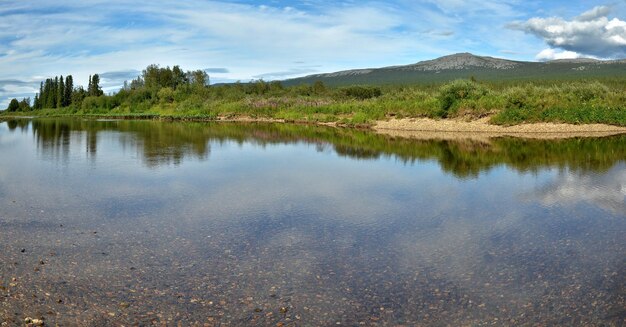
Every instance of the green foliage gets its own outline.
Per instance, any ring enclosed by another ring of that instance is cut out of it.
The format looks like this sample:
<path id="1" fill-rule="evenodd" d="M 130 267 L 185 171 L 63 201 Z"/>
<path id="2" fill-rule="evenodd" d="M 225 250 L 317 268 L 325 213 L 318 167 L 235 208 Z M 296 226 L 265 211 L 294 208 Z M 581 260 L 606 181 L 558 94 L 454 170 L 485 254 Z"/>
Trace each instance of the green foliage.
<path id="1" fill-rule="evenodd" d="M 6 110 L 10 112 L 14 112 L 18 111 L 20 107 L 19 103 L 17 99 L 13 98 L 10 102 Z"/>
<path id="2" fill-rule="evenodd" d="M 67 102 L 65 98 L 65 84 L 63 76 L 61 75 L 59 79 L 59 84 L 58 84 L 56 100 L 57 100 L 56 107 L 56 108 L 60 108 L 64 107 Z"/>
<path id="3" fill-rule="evenodd" d="M 96 97 L 101 96 L 105 93 L 101 90 L 100 84 L 99 86 L 100 80 L 99 75 L 97 74 L 93 74 L 95 75 L 89 77 L 89 81 L 88 85 L 87 94 L 89 96 Z"/>
<path id="4" fill-rule="evenodd" d="M 341 89 L 341 93 L 347 97 L 350 97 L 355 99 L 362 100 L 374 98 L 379 97 L 383 94 L 379 87 L 367 86 L 350 86 Z"/>
<path id="5" fill-rule="evenodd" d="M 63 76 L 53 78 L 48 78 L 45 82 L 41 82 L 39 92 L 36 96 L 32 108 L 36 110 L 38 109 L 51 108 L 61 108 L 70 106 L 74 102 L 74 98 L 73 94 L 74 90 L 73 83 L 73 79 L 71 75 L 68 75 L 64 80 Z"/>
<path id="6" fill-rule="evenodd" d="M 569 83 L 564 85 L 561 89 L 562 92 L 570 96 L 572 101 L 588 102 L 597 99 L 602 99 L 610 92 L 607 86 L 602 84 L 597 81 L 593 81 L 595 82 L 582 84 L 580 83 Z"/>
<path id="7" fill-rule="evenodd" d="M 488 90 L 485 86 L 476 82 L 469 80 L 457 80 L 443 85 L 440 90 L 438 96 L 441 106 L 441 117 L 447 117 L 451 111 L 456 110 L 463 101 L 474 100 L 479 100 L 487 94 Z"/>
<path id="8" fill-rule="evenodd" d="M 205 71 L 201 70 L 195 70 L 197 71 L 192 71 L 187 73 L 189 83 L 195 88 L 203 88 L 209 84 L 209 77 L 207 73 Z"/>
<path id="9" fill-rule="evenodd" d="M 115 97 L 107 96 L 87 96 L 82 102 L 81 109 L 88 111 L 101 112 L 105 112 L 114 108 L 119 105 Z"/>
<path id="10" fill-rule="evenodd" d="M 537 86 L 529 83 L 525 85 L 510 88 L 504 92 L 505 106 L 492 118 L 492 122 L 500 124 L 513 124 L 525 122 L 558 122 L 579 124 L 584 123 L 601 123 L 621 125 L 626 125 L 626 104 L 623 91 L 616 89 L 611 89 L 606 85 L 596 81 L 588 83 L 579 82 L 573 83 L 565 83 L 543 87 Z"/>
<path id="11" fill-rule="evenodd" d="M 170 103 L 174 102 L 174 91 L 172 88 L 168 87 L 164 87 L 159 90 L 157 94 L 158 99 L 163 103 Z"/>
<path id="12" fill-rule="evenodd" d="M 23 98 L 19 103 L 19 111 L 30 111 L 31 109 L 30 102 L 30 98 Z"/>
<path id="13" fill-rule="evenodd" d="M 362 112 L 356 112 L 348 121 L 349 124 L 356 124 L 354 125 L 366 124 L 370 121 L 369 117 L 366 113 Z"/>
<path id="14" fill-rule="evenodd" d="M 73 84 L 73 79 L 72 75 L 68 75 L 66 78 L 65 83 L 64 96 L 64 100 L 62 104 L 62 107 L 66 107 L 72 104 L 72 93 L 74 89 Z"/>
<path id="15" fill-rule="evenodd" d="M 9 104 L 6 110 L 8 112 L 28 111 L 31 110 L 30 103 L 30 98 L 24 98 L 20 101 L 16 100 L 18 99 L 13 98 L 9 103 Z"/>
<path id="16" fill-rule="evenodd" d="M 317 95 L 320 95 L 326 93 L 327 89 L 326 85 L 321 81 L 315 81 L 312 86 L 311 88 L 313 93 Z"/>
<path id="17" fill-rule="evenodd" d="M 71 104 L 78 108 L 82 107 L 83 100 L 87 97 L 87 92 L 82 88 L 84 87 L 80 86 L 73 90 L 71 97 Z"/>

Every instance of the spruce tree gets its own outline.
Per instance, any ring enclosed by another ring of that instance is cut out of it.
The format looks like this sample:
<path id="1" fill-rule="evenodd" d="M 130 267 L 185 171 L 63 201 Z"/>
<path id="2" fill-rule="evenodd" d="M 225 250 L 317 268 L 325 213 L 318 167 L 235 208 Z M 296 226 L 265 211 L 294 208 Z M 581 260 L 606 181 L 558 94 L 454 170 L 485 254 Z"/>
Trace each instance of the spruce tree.
<path id="1" fill-rule="evenodd" d="M 58 78 L 56 75 L 53 81 L 52 79 L 52 83 L 50 91 L 50 107 L 48 108 L 55 108 L 57 107 L 58 87 Z"/>
<path id="2" fill-rule="evenodd" d="M 49 78 L 50 79 L 46 79 L 44 90 L 45 100 L 42 104 L 44 105 L 44 108 L 53 108 L 54 104 L 53 89 L 53 79 Z"/>
<path id="3" fill-rule="evenodd" d="M 72 75 L 68 75 L 66 78 L 65 85 L 65 91 L 64 89 L 65 97 L 65 101 L 64 106 L 68 106 L 71 105 L 73 86 L 73 79 Z"/>
<path id="4" fill-rule="evenodd" d="M 44 86 L 43 80 L 40 84 L 39 94 L 36 106 L 34 107 L 37 109 L 42 109 L 43 107 L 43 102 L 42 104 L 43 98 L 43 94 Z"/>
<path id="5" fill-rule="evenodd" d="M 65 102 L 65 85 L 63 76 L 61 75 L 59 79 L 59 82 L 57 90 L 57 103 L 55 107 L 60 108 L 64 107 Z"/>
<path id="6" fill-rule="evenodd" d="M 104 93 L 103 92 L 100 88 L 99 83 L 99 76 L 98 74 L 94 74 L 94 75 L 89 77 L 89 84 L 87 92 L 88 96 L 100 96 Z"/>
<path id="7" fill-rule="evenodd" d="M 92 84 L 94 92 L 94 96 L 100 96 L 104 93 L 103 92 L 100 88 L 99 83 L 100 79 L 98 74 L 94 74 L 92 77 Z"/>

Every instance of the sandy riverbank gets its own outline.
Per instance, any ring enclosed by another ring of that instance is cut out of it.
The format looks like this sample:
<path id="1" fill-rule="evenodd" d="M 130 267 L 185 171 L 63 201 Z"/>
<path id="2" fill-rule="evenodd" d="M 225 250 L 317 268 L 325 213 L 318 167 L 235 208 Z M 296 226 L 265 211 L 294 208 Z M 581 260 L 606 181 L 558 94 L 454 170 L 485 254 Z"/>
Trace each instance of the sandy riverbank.
<path id="1" fill-rule="evenodd" d="M 400 137 L 427 139 L 437 138 L 442 139 L 460 139 L 464 138 L 481 139 L 503 136 L 511 136 L 523 138 L 548 139 L 553 139 L 579 137 L 598 137 L 622 134 L 626 133 L 626 127 L 598 124 L 587 124 L 575 125 L 571 124 L 537 123 L 508 126 L 493 125 L 489 123 L 489 117 L 469 121 L 454 119 L 444 119 L 438 120 L 426 118 L 419 118 L 395 119 L 387 121 L 378 121 L 372 127 L 377 133 Z"/>

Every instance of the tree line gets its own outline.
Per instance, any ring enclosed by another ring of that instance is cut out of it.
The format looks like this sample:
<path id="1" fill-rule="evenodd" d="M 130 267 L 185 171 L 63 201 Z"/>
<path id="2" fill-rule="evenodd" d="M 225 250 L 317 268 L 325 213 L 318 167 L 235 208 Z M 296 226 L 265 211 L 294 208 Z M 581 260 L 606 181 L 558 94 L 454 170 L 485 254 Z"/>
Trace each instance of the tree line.
<path id="1" fill-rule="evenodd" d="M 191 86 L 204 87 L 209 84 L 209 76 L 205 71 L 201 70 L 189 71 L 185 72 L 177 65 L 171 67 L 160 67 L 153 63 L 144 69 L 141 75 L 134 79 L 129 84 L 126 80 L 124 83 L 123 90 L 133 90 L 143 88 L 154 90 L 154 89 L 169 88 L 175 90 L 182 86 Z"/>
<path id="2" fill-rule="evenodd" d="M 129 82 L 125 80 L 123 87 L 117 94 L 101 98 L 104 94 L 100 86 L 100 77 L 97 73 L 89 77 L 87 91 L 81 86 L 75 86 L 72 75 L 53 77 L 41 82 L 39 90 L 35 97 L 31 108 L 30 98 L 24 98 L 21 102 L 14 98 L 8 106 L 7 111 L 23 111 L 45 109 L 54 109 L 70 107 L 76 108 L 87 107 L 108 107 L 118 102 L 115 98 L 123 97 L 138 91 L 148 91 L 155 94 L 164 88 L 166 93 L 183 88 L 194 90 L 204 89 L 209 83 L 209 76 L 204 70 L 186 71 L 182 70 L 178 65 L 171 67 L 163 67 L 153 64 L 144 69 L 141 75 Z"/>
<path id="3" fill-rule="evenodd" d="M 89 76 L 88 88 L 86 92 L 82 86 L 74 87 L 73 79 L 72 75 L 68 75 L 64 78 L 62 75 L 47 79 L 41 82 L 39 92 L 35 95 L 33 103 L 31 108 L 30 98 L 25 98 L 20 101 L 14 98 L 10 102 L 6 110 L 11 112 L 20 111 L 24 111 L 42 109 L 52 109 L 68 107 L 75 103 L 81 103 L 87 96 L 102 96 L 104 93 L 99 85 L 100 79 L 98 74 L 94 74 L 93 76 Z"/>
<path id="4" fill-rule="evenodd" d="M 60 77 L 50 78 L 40 84 L 40 91 L 35 97 L 32 109 L 57 108 L 62 108 L 67 107 L 75 103 L 79 103 L 88 96 L 100 96 L 104 94 L 99 84 L 100 82 L 99 74 L 94 74 L 93 76 L 89 75 L 88 88 L 86 92 L 82 86 L 74 87 L 72 75 L 69 75 L 64 79 L 62 75 Z"/>

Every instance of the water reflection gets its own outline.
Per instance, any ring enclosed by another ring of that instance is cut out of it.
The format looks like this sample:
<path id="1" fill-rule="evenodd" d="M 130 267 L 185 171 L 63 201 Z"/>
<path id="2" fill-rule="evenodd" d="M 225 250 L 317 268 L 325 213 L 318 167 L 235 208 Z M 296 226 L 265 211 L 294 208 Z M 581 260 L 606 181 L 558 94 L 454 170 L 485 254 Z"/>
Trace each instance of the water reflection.
<path id="1" fill-rule="evenodd" d="M 25 316 L 43 315 L 51 325 L 202 325 L 266 326 L 325 325 L 618 325 L 623 322 L 626 238 L 624 137 L 543 141 L 503 138 L 486 141 L 422 141 L 390 138 L 361 131 L 289 125 L 57 120 L 53 119 L 0 125 L 0 263 L 0 298 L 6 299 L 0 310 L 0 318 L 19 325 Z"/>
<path id="2" fill-rule="evenodd" d="M 594 174 L 577 172 L 565 171 L 559 173 L 557 178 L 536 194 L 543 203 L 548 206 L 563 205 L 574 205 L 584 201 L 595 205 L 615 214 L 621 215 L 626 217 L 626 164 L 617 164 L 606 172 L 601 174 Z"/>
<path id="3" fill-rule="evenodd" d="M 32 121 L 32 130 L 42 150 L 52 155 L 68 155 L 70 142 L 85 142 L 86 152 L 96 156 L 99 137 L 115 134 L 123 148 L 136 148 L 145 164 L 151 167 L 167 164 L 179 165 L 186 157 L 204 160 L 208 159 L 212 143 L 221 143 L 231 141 L 241 144 L 247 142 L 259 145 L 304 143 L 314 145 L 320 151 L 332 148 L 338 155 L 356 159 L 373 160 L 385 157 L 392 157 L 409 164 L 419 160 L 436 160 L 442 169 L 458 177 L 476 177 L 481 173 L 503 164 L 522 172 L 534 172 L 547 167 L 554 167 L 586 171 L 606 171 L 626 157 L 626 135 L 595 139 L 585 138 L 558 140 L 530 140 L 507 137 L 492 139 L 488 141 L 462 140 L 458 141 L 444 140 L 412 140 L 378 135 L 364 131 L 297 125 L 269 124 L 200 123 L 170 123 L 143 121 L 109 121 L 46 119 Z M 25 119 L 6 122 L 12 130 L 19 126 L 22 130 L 29 124 Z"/>
<path id="4" fill-rule="evenodd" d="M 18 120 L 10 120 L 6 122 L 8 127 L 10 131 L 13 131 L 17 129 L 18 127 L 23 131 L 27 128 L 30 122 L 28 122 L 30 121 L 25 119 L 22 119 Z"/>

